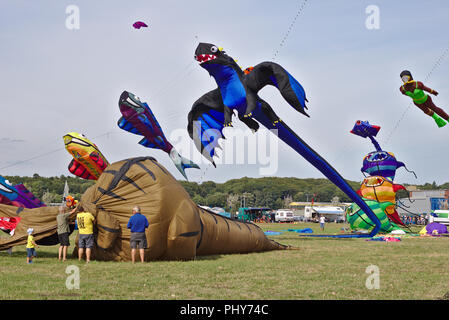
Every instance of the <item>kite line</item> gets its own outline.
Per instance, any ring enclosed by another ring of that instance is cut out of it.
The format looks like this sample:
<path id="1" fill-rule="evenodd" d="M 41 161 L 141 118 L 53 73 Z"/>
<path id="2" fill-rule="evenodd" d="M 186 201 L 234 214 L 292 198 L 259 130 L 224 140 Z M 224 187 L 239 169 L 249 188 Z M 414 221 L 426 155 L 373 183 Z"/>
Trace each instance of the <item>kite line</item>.
<path id="1" fill-rule="evenodd" d="M 288 29 L 281 41 L 273 56 L 272 60 L 273 62 L 276 58 L 279 52 L 281 47 L 283 47 L 296 22 L 298 18 L 301 14 L 302 13 L 306 3 L 307 3 L 307 0 L 304 0 L 301 5 L 295 16 Z"/>

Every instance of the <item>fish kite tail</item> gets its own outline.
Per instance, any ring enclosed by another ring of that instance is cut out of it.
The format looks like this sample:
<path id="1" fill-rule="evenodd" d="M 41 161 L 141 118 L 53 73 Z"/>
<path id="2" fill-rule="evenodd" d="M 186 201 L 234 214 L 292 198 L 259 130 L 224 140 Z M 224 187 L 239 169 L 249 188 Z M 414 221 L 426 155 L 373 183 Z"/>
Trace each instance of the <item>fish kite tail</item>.
<path id="1" fill-rule="evenodd" d="M 200 168 L 197 164 L 190 160 L 180 155 L 175 148 L 172 148 L 169 154 L 171 159 L 176 167 L 179 171 L 185 178 L 187 180 L 188 180 L 187 176 L 185 172 L 185 169 L 190 168 L 195 168 L 199 169 Z"/>
<path id="2" fill-rule="evenodd" d="M 352 188 L 340 174 L 323 158 L 307 144 L 283 122 L 278 122 L 274 128 L 271 120 L 262 112 L 259 112 L 253 117 L 275 134 L 309 162 L 331 181 L 362 209 L 375 225 L 370 234 L 362 235 L 347 235 L 344 237 L 372 237 L 378 233 L 381 227 L 381 223 L 379 219 L 372 210 Z"/>

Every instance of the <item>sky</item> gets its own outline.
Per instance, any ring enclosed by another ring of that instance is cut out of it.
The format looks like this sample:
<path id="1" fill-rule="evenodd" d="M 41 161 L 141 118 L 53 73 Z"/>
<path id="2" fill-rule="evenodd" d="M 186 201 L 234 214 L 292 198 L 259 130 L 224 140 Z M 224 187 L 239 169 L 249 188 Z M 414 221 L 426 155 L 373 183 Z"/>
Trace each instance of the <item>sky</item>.
<path id="1" fill-rule="evenodd" d="M 415 78 L 440 93 L 432 101 L 449 113 L 449 18 L 449 3 L 445 1 L 382 1 L 378 0 L 324 1 L 313 0 L 283 1 L 152 1 L 144 0 L 122 1 L 91 0 L 81 1 L 38 1 L 0 0 L 0 175 L 41 176 L 71 175 L 66 168 L 72 158 L 64 148 L 62 135 L 73 131 L 82 133 L 95 143 L 110 162 L 140 156 L 153 156 L 178 179 L 184 179 L 163 151 L 145 148 L 137 143 L 141 138 L 118 128 L 117 121 L 120 117 L 118 98 L 124 90 L 134 93 L 149 104 L 169 141 L 175 140 L 182 134 L 187 137 L 187 115 L 195 101 L 203 94 L 217 87 L 215 80 L 192 58 L 199 42 L 213 43 L 221 47 L 244 68 L 265 61 L 274 61 L 280 64 L 303 85 L 308 99 L 308 118 L 291 108 L 274 87 L 265 87 L 258 93 L 293 130 L 336 169 L 347 180 L 362 181 L 361 169 L 363 156 L 375 149 L 370 141 L 349 133 L 356 120 L 365 120 L 382 127 L 377 137 L 383 150 L 393 152 L 418 178 L 403 169 L 397 171 L 395 182 L 413 184 L 449 182 L 449 125 L 439 129 L 434 122 L 399 92 L 401 70 L 410 70 Z M 199 164 L 202 169 L 187 169 L 188 180 L 224 182 L 230 179 L 267 176 L 309 178 L 323 178 L 322 174 L 283 142 L 278 142 L 275 171 L 263 173 L 261 161 L 221 164 L 214 168 L 204 159 Z M 201 160 L 191 141 L 182 138 L 176 146 L 182 155 Z M 79 10 L 79 29 L 67 28 L 67 22 L 73 22 L 73 11 L 65 11 L 74 4 Z M 378 29 L 366 27 L 374 13 L 366 8 L 374 5 L 378 10 Z M 146 22 L 149 27 L 137 30 L 131 26 L 137 20 Z M 234 127 L 225 130 L 245 130 L 245 126 L 234 119 Z M 256 137 L 263 142 L 264 132 L 260 131 Z M 189 155 L 182 151 L 192 149 Z"/>

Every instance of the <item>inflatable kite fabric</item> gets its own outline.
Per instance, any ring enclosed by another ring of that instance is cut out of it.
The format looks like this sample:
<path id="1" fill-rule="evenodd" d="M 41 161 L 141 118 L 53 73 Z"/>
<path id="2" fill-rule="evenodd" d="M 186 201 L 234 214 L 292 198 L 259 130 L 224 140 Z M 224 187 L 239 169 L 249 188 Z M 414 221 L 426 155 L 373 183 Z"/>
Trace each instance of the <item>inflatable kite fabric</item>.
<path id="1" fill-rule="evenodd" d="M 14 234 L 10 237 L 6 238 L 0 238 L 0 251 L 8 249 L 15 246 L 26 244 L 28 235 L 26 230 L 29 228 L 33 228 L 34 230 L 33 234 L 38 245 L 46 245 L 50 246 L 59 244 L 59 241 L 57 233 L 57 224 L 56 217 L 59 212 L 59 207 L 43 207 L 30 209 L 21 207 L 19 208 L 1 204 L 0 207 L 0 217 L 12 219 L 12 218 L 17 219 L 18 222 L 15 226 Z M 74 222 L 70 227 L 70 234 L 74 229 L 75 227 Z M 71 217 L 72 221 L 76 218 L 74 213 Z"/>
<path id="2" fill-rule="evenodd" d="M 19 217 L 10 217 L 12 218 L 4 217 L 0 217 L 0 230 L 4 231 L 4 232 L 8 233 L 12 236 L 14 235 L 16 226 L 20 222 L 21 218 Z"/>
<path id="3" fill-rule="evenodd" d="M 196 205 L 182 186 L 164 167 L 151 157 L 143 157 L 124 160 L 111 164 L 100 177 L 82 196 L 79 205 L 95 216 L 94 236 L 96 240 L 92 253 L 92 259 L 100 260 L 131 261 L 130 230 L 126 228 L 134 206 L 140 206 L 141 212 L 149 220 L 149 228 L 145 231 L 149 247 L 145 251 L 145 260 L 187 260 L 203 255 L 259 252 L 263 251 L 293 249 L 267 238 L 261 228 L 252 223 L 233 220 L 203 209 Z M 58 207 L 18 210 L 12 206 L 0 205 L 0 216 L 22 218 L 16 229 L 14 236 L 7 239 L 0 238 L 0 250 L 26 243 L 27 237 L 26 230 L 30 227 L 34 228 L 36 240 L 58 235 L 56 218 Z M 78 250 L 77 246 L 73 252 L 76 257 Z M 69 217 L 73 222 L 75 213 Z"/>
<path id="4" fill-rule="evenodd" d="M 141 102 L 139 98 L 130 92 L 124 91 L 121 95 L 119 101 L 119 108 L 123 116 L 118 121 L 118 126 L 122 129 L 127 131 L 145 137 L 138 143 L 148 148 L 153 148 L 162 150 L 167 153 L 179 171 L 187 180 L 187 176 L 185 172 L 185 168 L 200 168 L 195 163 L 181 156 L 166 138 L 160 126 L 153 113 L 146 102 Z"/>
<path id="5" fill-rule="evenodd" d="M 391 221 L 397 224 L 404 225 L 399 216 L 396 210 L 396 193 L 400 190 L 406 190 L 404 186 L 397 184 L 393 184 L 389 179 L 379 176 L 372 176 L 364 179 L 360 188 L 357 192 L 361 197 L 378 202 L 382 206 L 384 207 L 384 210 L 388 217 Z"/>
<path id="6" fill-rule="evenodd" d="M 263 62 L 244 71 L 239 67 L 233 58 L 227 55 L 223 49 L 208 43 L 200 43 L 195 52 L 195 58 L 200 64 L 216 81 L 218 88 L 207 93 L 198 99 L 193 105 L 188 117 L 188 131 L 198 150 L 215 166 L 213 158 L 215 154 L 215 148 L 219 147 L 218 140 L 223 137 L 223 127 L 231 126 L 234 111 L 237 111 L 239 119 L 255 132 L 259 129 L 259 123 L 270 129 L 276 130 L 277 136 L 313 165 L 355 202 L 359 204 L 376 225 L 371 235 L 358 235 L 354 237 L 374 236 L 380 227 L 380 222 L 376 216 L 366 204 L 340 175 L 337 171 L 309 146 L 278 117 L 270 105 L 259 97 L 257 93 L 268 84 L 277 88 L 283 97 L 295 110 L 308 116 L 305 111 L 307 98 L 304 89 L 298 81 L 281 66 L 273 62 Z"/>
<path id="7" fill-rule="evenodd" d="M 447 234 L 448 232 L 447 228 L 445 225 L 438 223 L 432 222 L 425 226 L 419 233 L 419 234 L 423 235 L 427 234 L 428 235 L 438 235 Z"/>
<path id="8" fill-rule="evenodd" d="M 141 21 L 138 21 L 134 23 L 133 26 L 136 29 L 140 29 L 142 27 L 148 27 L 148 25 Z"/>
<path id="9" fill-rule="evenodd" d="M 0 176 L 0 203 L 10 205 L 12 205 L 17 207 L 34 208 L 42 207 L 47 206 L 37 198 L 22 184 L 13 185 L 7 180 L 4 177 Z"/>
<path id="10" fill-rule="evenodd" d="M 346 209 L 346 219 L 350 225 L 350 228 L 354 230 L 371 230 L 376 226 L 371 220 L 360 208 L 357 204 L 353 203 Z M 373 211 L 381 222 L 380 232 L 384 233 L 388 233 L 394 230 L 402 230 L 399 226 L 390 220 L 385 212 L 386 212 L 386 207 L 390 205 L 388 202 L 380 203 L 379 202 L 367 199 L 363 199 L 367 204 Z"/>
<path id="11" fill-rule="evenodd" d="M 412 98 L 414 104 L 426 114 L 434 119 L 438 127 L 442 127 L 446 125 L 449 120 L 449 115 L 443 110 L 435 105 L 432 100 L 431 97 L 424 92 L 425 91 L 436 96 L 438 95 L 438 92 L 432 89 L 425 86 L 422 82 L 413 80 L 413 78 L 410 71 L 405 70 L 400 73 L 401 80 L 405 83 L 400 87 L 401 94 L 408 96 Z"/>
<path id="12" fill-rule="evenodd" d="M 88 139 L 82 134 L 75 132 L 70 132 L 63 136 L 65 147 L 68 152 L 73 156 L 73 158 L 68 167 L 69 171 L 73 174 L 84 179 L 97 180 L 103 171 L 109 164 L 105 157 L 100 151 L 97 146 Z"/>

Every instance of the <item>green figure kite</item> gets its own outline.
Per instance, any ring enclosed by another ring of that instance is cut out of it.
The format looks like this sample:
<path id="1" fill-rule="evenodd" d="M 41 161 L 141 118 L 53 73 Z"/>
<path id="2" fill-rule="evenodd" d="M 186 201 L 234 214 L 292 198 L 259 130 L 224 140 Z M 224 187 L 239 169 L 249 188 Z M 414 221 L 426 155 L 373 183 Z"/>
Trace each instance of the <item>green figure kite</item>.
<path id="1" fill-rule="evenodd" d="M 424 91 L 428 92 L 437 96 L 438 92 L 432 89 L 425 86 L 422 82 L 413 80 L 413 78 L 410 71 L 405 70 L 400 73 L 401 78 L 404 83 L 400 88 L 401 93 L 410 97 L 413 99 L 413 103 L 425 113 L 433 118 L 438 126 L 438 127 L 442 127 L 446 125 L 449 120 L 449 115 L 443 110 L 435 105 L 432 100 L 430 96 L 425 93 Z"/>

